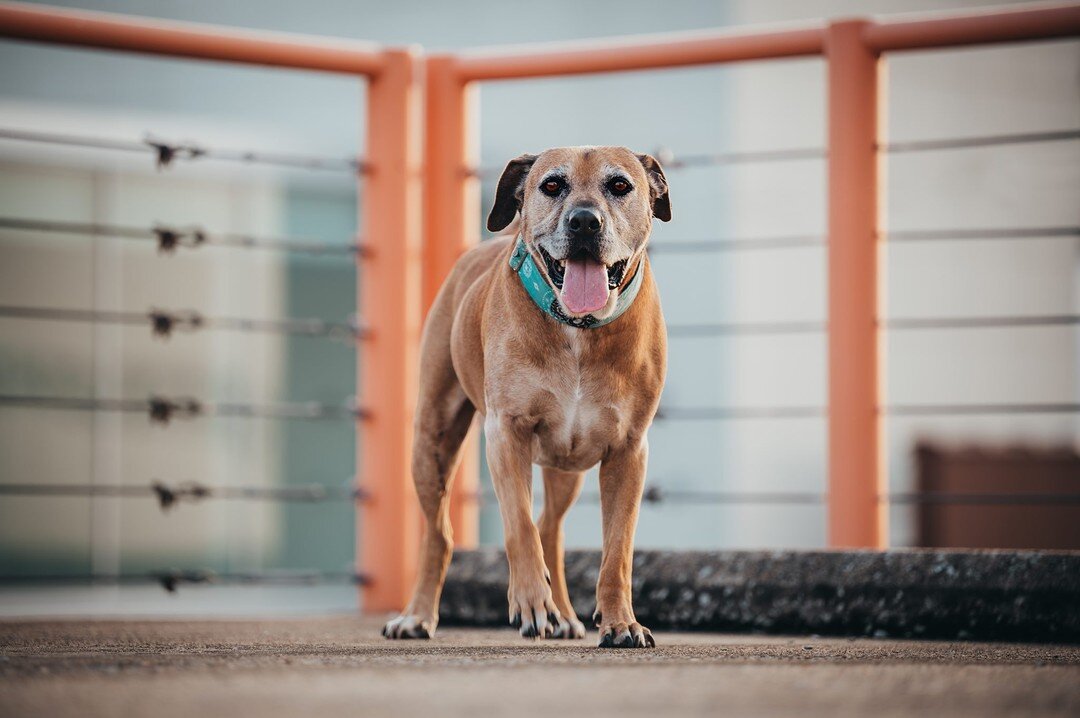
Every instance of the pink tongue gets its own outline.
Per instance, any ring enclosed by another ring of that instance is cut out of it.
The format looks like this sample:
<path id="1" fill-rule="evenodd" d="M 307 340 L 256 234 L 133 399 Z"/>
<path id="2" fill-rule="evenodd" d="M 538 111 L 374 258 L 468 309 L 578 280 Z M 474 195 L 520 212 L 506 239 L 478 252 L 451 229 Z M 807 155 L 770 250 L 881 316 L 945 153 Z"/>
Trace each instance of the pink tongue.
<path id="1" fill-rule="evenodd" d="M 602 308 L 608 301 L 608 280 L 606 267 L 590 258 L 584 259 L 572 259 L 566 261 L 563 286 L 561 296 L 566 307 L 575 314 L 582 314 L 592 312 Z"/>

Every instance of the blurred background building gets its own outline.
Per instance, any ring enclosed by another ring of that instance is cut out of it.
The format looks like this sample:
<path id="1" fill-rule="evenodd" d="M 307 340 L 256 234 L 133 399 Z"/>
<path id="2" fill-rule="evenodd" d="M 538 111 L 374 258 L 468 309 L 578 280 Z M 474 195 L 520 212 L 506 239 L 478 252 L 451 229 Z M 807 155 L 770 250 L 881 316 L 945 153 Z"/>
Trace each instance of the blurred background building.
<path id="1" fill-rule="evenodd" d="M 806 157 L 781 161 L 670 170 L 674 222 L 656 226 L 654 264 L 672 337 L 664 407 L 821 407 L 826 400 L 824 334 L 678 336 L 678 326 L 697 323 L 823 322 L 826 309 L 823 246 L 688 254 L 663 251 L 665 242 L 822 236 L 825 230 L 825 161 Z M 1080 238 L 1076 231 L 1025 237 L 1012 229 L 1080 227 L 1080 143 L 1076 140 L 892 155 L 888 160 L 886 210 L 890 232 L 1005 230 L 997 241 L 898 241 L 887 249 L 886 313 L 892 317 L 1063 315 L 1080 313 Z M 202 144 L 348 157 L 363 153 L 363 89 L 347 78 L 66 49 L 0 41 L 0 127 L 139 140 L 147 134 Z M 825 63 L 802 60 L 485 85 L 480 95 L 482 165 L 497 168 L 517 154 L 559 145 L 621 144 L 667 156 L 825 147 Z M 0 574 L 127 573 L 170 566 L 238 570 L 289 568 L 349 570 L 354 552 L 354 513 L 349 503 L 289 504 L 220 501 L 162 511 L 151 499 L 6 497 L 0 499 Z M 420 2 L 86 0 L 51 4 L 164 18 L 423 46 L 429 51 L 631 34 L 819 21 L 823 18 L 979 7 L 993 3 L 925 0 L 722 2 Z M 0 216 L 148 226 L 158 222 L 344 244 L 354 240 L 359 208 L 351 174 L 190 162 L 157 171 L 147 157 L 0 140 Z M 355 392 L 355 352 L 346 341 L 211 331 L 153 339 L 145 328 L 0 318 L 0 394 L 142 397 L 155 393 L 247 402 L 312 401 L 339 403 Z M 0 407 L 0 482 L 91 483 L 201 482 L 218 485 L 349 484 L 354 472 L 354 431 L 349 422 L 211 419 L 153 427 L 144 416 Z M 2 229 L 0 233 L 0 305 L 119 309 L 183 308 L 221 316 L 346 318 L 356 311 L 354 270 L 348 258 L 207 248 L 161 257 L 150 243 Z M 888 61 L 889 142 L 1080 129 L 1080 42 L 905 53 Z M 1080 331 L 1073 325 L 912 331 L 890 334 L 886 367 L 890 404 L 1080 403 Z M 711 421 L 658 420 L 651 431 L 650 483 L 668 490 L 823 494 L 826 466 L 823 416 Z M 825 543 L 825 505 L 807 502 L 647 504 L 637 533 L 639 546 L 653 548 L 814 548 Z M 916 441 L 1074 448 L 1080 429 L 1077 413 L 894 417 L 888 423 L 890 492 L 916 490 Z M 352 607 L 356 593 L 344 586 L 294 593 L 215 593 L 214 611 L 230 600 L 242 611 L 263 600 L 276 611 Z M 567 518 L 568 546 L 600 546 L 599 507 L 585 500 Z M 891 545 L 913 545 L 919 528 L 914 507 L 901 504 L 891 510 Z M 157 608 L 153 598 L 97 593 L 101 610 Z M 497 508 L 491 500 L 483 508 L 482 542 L 502 542 Z M 0 611 L 30 600 L 16 592 L 0 598 Z M 483 193 L 486 211 L 495 178 L 487 176 Z M 70 607 L 71 594 L 45 609 Z"/>

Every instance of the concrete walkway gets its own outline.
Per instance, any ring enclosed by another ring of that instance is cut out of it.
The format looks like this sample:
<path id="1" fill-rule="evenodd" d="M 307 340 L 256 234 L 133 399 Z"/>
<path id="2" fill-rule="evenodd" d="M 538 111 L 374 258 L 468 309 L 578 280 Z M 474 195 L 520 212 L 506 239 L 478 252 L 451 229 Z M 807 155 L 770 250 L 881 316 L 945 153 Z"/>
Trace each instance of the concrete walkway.
<path id="1" fill-rule="evenodd" d="M 526 641 L 511 630 L 442 629 L 432 642 L 388 642 L 377 635 L 381 621 L 344 617 L 255 621 L 85 621 L 0 623 L 0 716 L 236 716 L 441 715 L 479 717 L 509 715 L 559 718 L 650 715 L 947 716 L 1080 716 L 1080 647 L 1075 646 L 657 633 L 657 650 L 596 650 L 596 632 L 579 642 Z"/>

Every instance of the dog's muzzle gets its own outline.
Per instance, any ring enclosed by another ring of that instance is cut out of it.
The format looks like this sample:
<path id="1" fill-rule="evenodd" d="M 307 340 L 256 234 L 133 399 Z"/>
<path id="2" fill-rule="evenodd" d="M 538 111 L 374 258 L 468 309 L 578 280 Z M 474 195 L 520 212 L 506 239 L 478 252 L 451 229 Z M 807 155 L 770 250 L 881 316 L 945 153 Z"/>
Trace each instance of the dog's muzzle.
<path id="1" fill-rule="evenodd" d="M 626 265 L 624 260 L 608 266 L 601 257 L 601 245 L 603 237 L 604 219 L 600 211 L 591 205 L 583 205 L 571 209 L 565 218 L 564 224 L 567 246 L 565 258 L 555 259 L 541 247 L 541 253 L 551 280 L 558 290 L 563 303 L 570 312 L 581 315 L 597 311 L 608 304 L 610 293 L 620 285 Z"/>

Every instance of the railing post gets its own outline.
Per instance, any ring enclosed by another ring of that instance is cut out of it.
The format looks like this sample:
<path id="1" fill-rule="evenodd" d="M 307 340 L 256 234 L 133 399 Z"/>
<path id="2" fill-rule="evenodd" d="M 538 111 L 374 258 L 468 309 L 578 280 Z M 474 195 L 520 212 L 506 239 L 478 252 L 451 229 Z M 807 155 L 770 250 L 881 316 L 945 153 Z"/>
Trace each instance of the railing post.
<path id="1" fill-rule="evenodd" d="M 479 241 L 480 229 L 478 218 L 478 181 L 466 171 L 475 164 L 474 87 L 459 78 L 454 56 L 432 56 L 427 61 L 426 91 L 423 298 L 423 311 L 426 316 L 443 282 L 460 256 Z M 461 460 L 451 487 L 450 519 L 456 548 L 476 548 L 479 538 L 479 449 L 478 432 L 474 427 L 461 449 Z"/>
<path id="2" fill-rule="evenodd" d="M 829 24 L 825 41 L 828 66 L 828 351 L 829 355 L 828 432 L 829 479 L 828 486 L 828 540 L 830 547 L 884 547 L 887 542 L 887 507 L 878 500 L 886 484 L 883 450 L 883 421 L 879 411 L 884 393 L 880 373 L 878 270 L 879 216 L 878 109 L 878 56 L 863 41 L 867 21 L 853 20 Z"/>
<path id="3" fill-rule="evenodd" d="M 363 609 L 370 612 L 400 611 L 408 600 L 417 565 L 419 544 L 418 515 L 410 468 L 413 414 L 417 395 L 417 368 L 420 325 L 421 247 L 421 62 L 408 50 L 386 51 L 384 68 L 368 82 L 367 153 L 368 171 L 362 196 L 363 240 L 369 249 L 358 261 L 364 265 L 359 283 L 359 313 L 370 330 L 370 338 L 361 345 L 358 382 L 364 407 L 371 412 L 358 435 L 358 470 L 368 497 L 360 504 L 357 530 L 359 569 L 372 580 L 362 591 Z"/>

